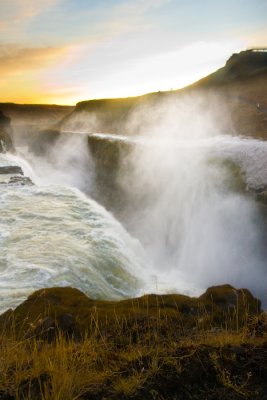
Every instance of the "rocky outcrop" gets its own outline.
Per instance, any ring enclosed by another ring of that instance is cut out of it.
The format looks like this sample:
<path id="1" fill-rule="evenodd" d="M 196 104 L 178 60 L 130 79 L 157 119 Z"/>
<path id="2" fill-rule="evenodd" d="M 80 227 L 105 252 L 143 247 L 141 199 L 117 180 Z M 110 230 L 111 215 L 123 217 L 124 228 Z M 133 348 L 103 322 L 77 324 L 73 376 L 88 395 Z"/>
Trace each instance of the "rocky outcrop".
<path id="1" fill-rule="evenodd" d="M 149 295 L 117 302 L 92 300 L 75 288 L 55 288 L 38 290 L 13 311 L 9 310 L 0 317 L 0 339 L 2 380 L 0 387 L 0 399 L 30 399 L 41 400 L 47 392 L 50 398 L 109 400 L 141 399 L 212 400 L 217 399 L 226 400 L 266 400 L 267 386 L 267 322 L 265 313 L 257 314 L 261 304 L 246 289 L 236 289 L 229 285 L 210 287 L 202 296 L 196 298 L 180 295 Z M 221 317 L 217 325 L 214 319 L 216 315 Z M 245 301 L 246 309 L 239 308 Z M 247 331 L 251 319 L 251 329 Z"/>
<path id="2" fill-rule="evenodd" d="M 32 180 L 28 177 L 24 176 L 12 176 L 7 183 L 8 185 L 25 186 L 32 186 L 33 184 Z"/>
<path id="3" fill-rule="evenodd" d="M 7 151 L 14 150 L 13 143 L 11 137 L 12 133 L 11 122 L 10 118 L 6 116 L 0 111 L 0 153 L 3 152 Z"/>
<path id="4" fill-rule="evenodd" d="M 243 51 L 237 54 L 233 54 L 222 68 L 186 88 L 171 91 L 151 93 L 141 96 L 117 99 L 106 99 L 90 100 L 77 103 L 75 110 L 64 119 L 61 124 L 62 129 L 75 131 L 103 132 L 116 134 L 135 135 L 143 132 L 144 125 L 151 126 L 151 117 L 163 103 L 164 107 L 169 102 L 181 100 L 184 108 L 184 98 L 187 104 L 190 98 L 192 103 L 201 101 L 203 111 L 209 110 L 209 115 L 219 122 L 222 133 L 229 134 L 234 132 L 240 135 L 267 139 L 267 102 L 266 98 L 267 78 L 267 51 Z M 135 113 L 143 109 L 140 127 L 136 122 Z M 134 116 L 135 124 L 129 123 Z M 191 116 L 191 107 L 187 110 Z"/>
<path id="5" fill-rule="evenodd" d="M 0 176 L 4 174 L 4 180 L 0 180 L 0 185 L 14 185 L 18 186 L 33 185 L 32 181 L 29 177 L 25 176 L 24 175 L 22 168 L 19 166 L 13 165 L 15 166 L 10 165 L 12 166 L 0 166 Z"/>
<path id="6" fill-rule="evenodd" d="M 64 335 L 78 337 L 95 329 L 95 321 L 97 321 L 98 328 L 103 334 L 112 334 L 118 321 L 124 321 L 128 328 L 135 330 L 136 322 L 140 325 L 144 333 L 155 324 L 162 323 L 162 329 L 166 329 L 166 321 L 176 327 L 177 335 L 183 331 L 209 327 L 225 327 L 234 329 L 239 328 L 247 323 L 249 317 L 258 315 L 261 310 L 261 303 L 246 289 L 236 289 L 230 285 L 210 287 L 205 293 L 198 298 L 175 294 L 171 295 L 146 295 L 139 298 L 120 301 L 100 301 L 91 299 L 77 289 L 67 287 L 42 289 L 35 292 L 24 302 L 14 310 L 10 310 L 0 317 L 0 326 L 7 328 L 9 324 L 22 336 L 44 338 L 50 341 L 54 339 L 58 331 L 63 331 Z"/>
<path id="7" fill-rule="evenodd" d="M 33 140 L 29 143 L 29 150 L 35 154 L 39 156 L 43 156 L 47 154 L 48 153 L 59 138 L 60 136 L 60 130 L 56 129 L 52 128 L 54 129 L 49 129 L 41 130 L 35 133 Z"/>
<path id="8" fill-rule="evenodd" d="M 0 169 L 0 174 L 8 174 L 23 175 L 23 172 L 21 167 L 19 166 L 1 166 Z"/>

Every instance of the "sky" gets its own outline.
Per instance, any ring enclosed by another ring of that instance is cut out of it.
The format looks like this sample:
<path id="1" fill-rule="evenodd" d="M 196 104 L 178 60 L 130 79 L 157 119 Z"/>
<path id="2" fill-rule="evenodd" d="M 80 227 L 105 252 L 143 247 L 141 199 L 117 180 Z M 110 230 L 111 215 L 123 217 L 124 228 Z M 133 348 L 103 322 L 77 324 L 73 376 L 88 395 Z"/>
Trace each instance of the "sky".
<path id="1" fill-rule="evenodd" d="M 253 46 L 267 46 L 267 0 L 99 0 L 0 0 L 0 102 L 63 104 L 74 104 L 79 101 L 88 99 L 133 96 L 151 92 L 181 88 L 205 76 L 224 65 L 226 61 L 232 54 Z"/>

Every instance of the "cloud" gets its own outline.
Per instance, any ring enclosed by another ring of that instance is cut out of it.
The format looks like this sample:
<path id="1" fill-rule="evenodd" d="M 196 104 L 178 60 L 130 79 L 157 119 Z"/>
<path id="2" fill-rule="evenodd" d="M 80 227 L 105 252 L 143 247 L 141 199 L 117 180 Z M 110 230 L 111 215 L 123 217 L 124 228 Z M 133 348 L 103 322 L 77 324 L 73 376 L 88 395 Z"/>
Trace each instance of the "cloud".
<path id="1" fill-rule="evenodd" d="M 133 14 L 138 15 L 143 14 L 151 10 L 152 9 L 156 9 L 161 7 L 169 3 L 174 0 L 137 0 L 133 2 L 132 1 L 121 4 L 114 8 L 114 12 L 126 15 L 127 14 Z"/>
<path id="2" fill-rule="evenodd" d="M 0 2 L 0 31 L 2 39 L 7 42 L 14 41 L 22 40 L 23 38 L 27 38 L 27 31 L 29 26 L 34 19 L 40 15 L 52 9 L 60 0 L 8 0 L 4 1 L 4 0 Z"/>
<path id="3" fill-rule="evenodd" d="M 24 22 L 25 20 L 30 19 L 38 15 L 54 6 L 60 0 L 45 0 L 47 1 L 39 0 L 10 0 L 8 1 L 2 2 L 1 6 L 0 21 L 0 27 L 7 27 L 11 24 L 14 23 Z"/>
<path id="4" fill-rule="evenodd" d="M 52 47 L 30 48 L 26 48 L 16 45 L 0 44 L 0 73 L 5 75 L 5 77 L 11 75 L 16 74 L 27 71 L 40 70 L 45 69 L 56 63 L 61 59 L 67 54 L 67 48 L 61 47 Z"/>
<path id="5" fill-rule="evenodd" d="M 266 47 L 267 41 L 267 29 L 266 27 L 262 27 L 262 28 L 255 30 L 251 33 L 244 35 L 244 37 L 246 41 L 248 47 L 258 47 L 263 46 L 261 47 Z"/>

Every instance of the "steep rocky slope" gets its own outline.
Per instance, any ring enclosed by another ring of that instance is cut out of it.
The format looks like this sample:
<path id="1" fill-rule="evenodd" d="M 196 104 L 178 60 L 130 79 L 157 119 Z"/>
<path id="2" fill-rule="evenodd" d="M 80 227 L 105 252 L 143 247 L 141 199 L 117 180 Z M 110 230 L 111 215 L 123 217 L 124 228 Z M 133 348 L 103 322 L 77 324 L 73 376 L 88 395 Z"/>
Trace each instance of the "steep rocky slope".
<path id="1" fill-rule="evenodd" d="M 183 89 L 174 91 L 152 93 L 142 96 L 120 99 L 107 99 L 83 101 L 77 104 L 73 113 L 64 119 L 62 125 L 63 129 L 96 131 L 129 134 L 139 134 L 138 129 L 128 125 L 129 118 L 138 109 L 148 107 L 153 110 L 156 106 L 170 100 L 182 100 L 189 97 L 193 101 L 201 96 L 203 110 L 208 109 L 216 116 L 219 107 L 225 107 L 225 111 L 229 114 L 229 120 L 233 123 L 227 125 L 225 133 L 229 133 L 229 125 L 232 133 L 259 138 L 267 139 L 267 51 L 243 51 L 230 57 L 225 66 L 212 74 Z M 151 118 L 148 113 L 147 118 Z"/>

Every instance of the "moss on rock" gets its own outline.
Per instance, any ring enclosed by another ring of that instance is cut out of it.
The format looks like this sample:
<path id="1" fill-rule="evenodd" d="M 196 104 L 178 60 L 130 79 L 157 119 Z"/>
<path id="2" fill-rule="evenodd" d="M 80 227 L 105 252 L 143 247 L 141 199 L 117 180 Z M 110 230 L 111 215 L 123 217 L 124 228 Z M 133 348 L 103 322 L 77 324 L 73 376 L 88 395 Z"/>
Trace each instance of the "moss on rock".
<path id="1" fill-rule="evenodd" d="M 133 331 L 137 330 L 139 335 L 146 334 L 150 330 L 160 326 L 161 331 L 168 330 L 172 325 L 171 334 L 175 335 L 189 329 L 208 329 L 216 327 L 235 329 L 245 324 L 251 315 L 257 315 L 261 309 L 260 301 L 254 297 L 247 289 L 236 289 L 230 285 L 210 287 L 204 294 L 197 298 L 176 294 L 160 295 L 150 294 L 137 298 L 118 301 L 102 301 L 90 299 L 80 291 L 71 287 L 42 289 L 35 292 L 13 311 L 9 311 L 0 317 L 0 326 L 14 328 L 17 334 L 24 337 L 32 330 L 41 319 L 52 317 L 56 325 L 63 314 L 73 316 L 77 330 L 82 334 L 95 332 L 96 327 L 104 334 L 116 334 L 117 328 L 122 326 Z"/>

